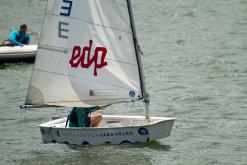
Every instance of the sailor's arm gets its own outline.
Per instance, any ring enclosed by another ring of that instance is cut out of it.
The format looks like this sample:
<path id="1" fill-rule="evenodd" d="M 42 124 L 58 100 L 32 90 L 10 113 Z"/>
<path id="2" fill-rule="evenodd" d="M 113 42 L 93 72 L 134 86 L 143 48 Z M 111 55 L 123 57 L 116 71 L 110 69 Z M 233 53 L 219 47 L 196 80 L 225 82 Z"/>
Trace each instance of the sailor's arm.
<path id="1" fill-rule="evenodd" d="M 17 33 L 16 32 L 12 32 L 9 37 L 9 41 L 13 42 L 14 44 L 18 46 L 22 46 L 23 44 L 19 42 L 15 39 L 17 35 Z"/>
<path id="2" fill-rule="evenodd" d="M 27 35 L 27 41 L 26 45 L 30 45 L 30 37 L 31 36 Z"/>

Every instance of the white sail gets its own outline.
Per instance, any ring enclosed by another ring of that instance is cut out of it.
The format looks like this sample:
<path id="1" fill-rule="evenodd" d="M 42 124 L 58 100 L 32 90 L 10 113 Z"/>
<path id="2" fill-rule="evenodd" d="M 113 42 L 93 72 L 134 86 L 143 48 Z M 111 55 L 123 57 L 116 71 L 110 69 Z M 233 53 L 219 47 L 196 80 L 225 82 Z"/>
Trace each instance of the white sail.
<path id="1" fill-rule="evenodd" d="M 130 7 L 127 0 L 48 0 L 40 41 L 35 64 L 26 100 L 26 104 L 37 105 L 43 105 L 66 106 L 71 107 L 76 106 L 87 107 L 85 106 L 106 105 L 126 101 L 142 99 L 143 95 L 140 72 L 140 65 L 137 58 L 130 15 Z"/>

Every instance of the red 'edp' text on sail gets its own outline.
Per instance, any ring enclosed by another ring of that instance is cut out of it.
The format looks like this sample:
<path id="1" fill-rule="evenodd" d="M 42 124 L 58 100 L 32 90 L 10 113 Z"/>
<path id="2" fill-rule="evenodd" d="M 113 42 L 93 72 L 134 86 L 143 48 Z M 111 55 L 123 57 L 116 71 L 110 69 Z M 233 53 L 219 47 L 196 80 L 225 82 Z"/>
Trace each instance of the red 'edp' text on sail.
<path id="1" fill-rule="evenodd" d="M 91 58 L 91 51 L 93 42 L 91 39 L 89 42 L 89 46 L 82 47 L 80 46 L 74 46 L 73 51 L 72 49 L 72 54 L 71 58 L 69 62 L 72 68 L 78 68 L 80 65 L 82 69 L 83 68 L 88 68 L 92 65 L 94 65 L 94 76 L 97 76 L 97 69 L 103 68 L 103 67 L 107 66 L 107 61 L 106 63 L 105 58 L 107 54 L 107 49 L 104 47 L 96 47 L 94 51 L 94 54 Z M 98 64 L 98 59 L 100 54 L 101 54 L 101 58 L 99 63 Z"/>

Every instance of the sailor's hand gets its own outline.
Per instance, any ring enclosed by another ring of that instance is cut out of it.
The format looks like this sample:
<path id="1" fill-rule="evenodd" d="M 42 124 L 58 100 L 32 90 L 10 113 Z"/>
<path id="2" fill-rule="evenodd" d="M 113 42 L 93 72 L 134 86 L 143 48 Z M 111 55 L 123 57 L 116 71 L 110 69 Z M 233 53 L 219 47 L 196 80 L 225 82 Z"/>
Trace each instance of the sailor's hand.
<path id="1" fill-rule="evenodd" d="M 22 44 L 21 47 L 24 47 L 25 45 L 26 44 Z"/>

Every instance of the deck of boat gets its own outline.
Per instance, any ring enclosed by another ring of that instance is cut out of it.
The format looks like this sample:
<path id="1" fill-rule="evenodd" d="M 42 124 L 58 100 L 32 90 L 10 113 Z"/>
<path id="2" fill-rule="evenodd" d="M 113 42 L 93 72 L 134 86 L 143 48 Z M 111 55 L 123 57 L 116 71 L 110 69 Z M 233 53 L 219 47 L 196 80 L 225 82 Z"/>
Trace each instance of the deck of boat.
<path id="1" fill-rule="evenodd" d="M 158 117 L 151 117 L 149 122 L 144 116 L 117 116 L 107 115 L 103 115 L 103 118 L 98 128 L 105 128 L 124 127 L 133 127 L 138 126 L 149 125 L 157 123 L 163 121 L 171 120 L 175 120 L 174 118 Z M 60 119 L 53 120 L 51 121 L 40 125 L 40 127 L 48 127 L 65 128 L 67 118 L 58 118 Z"/>

